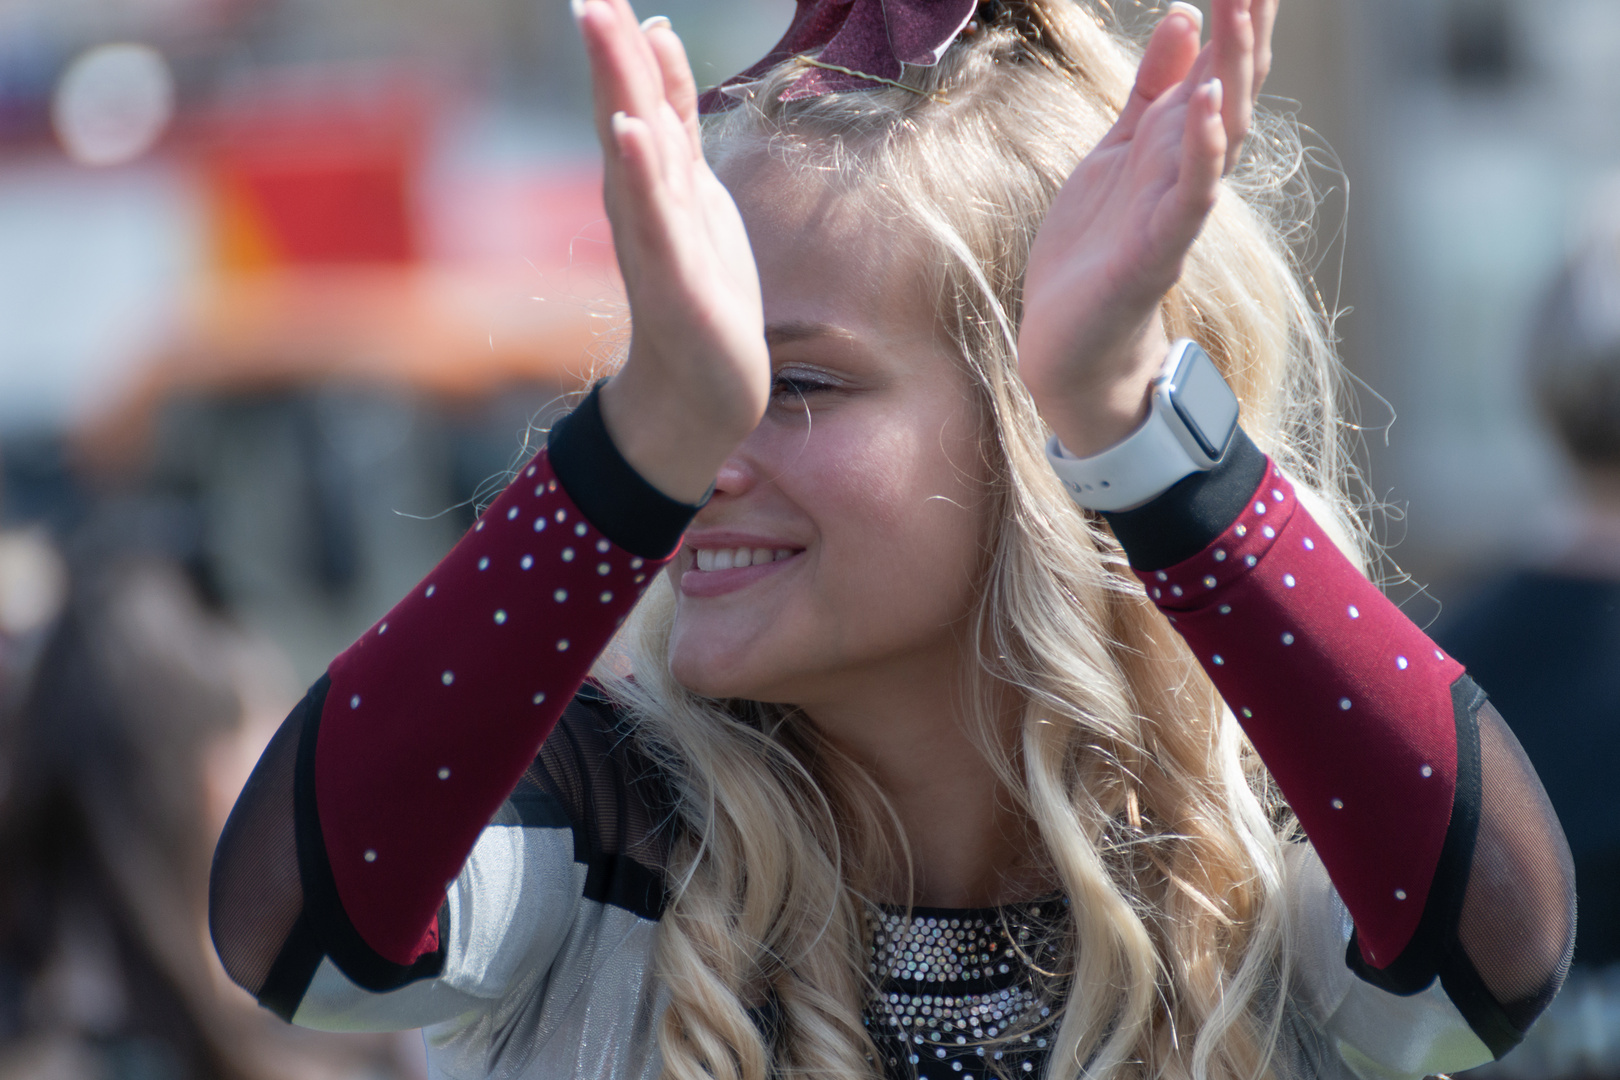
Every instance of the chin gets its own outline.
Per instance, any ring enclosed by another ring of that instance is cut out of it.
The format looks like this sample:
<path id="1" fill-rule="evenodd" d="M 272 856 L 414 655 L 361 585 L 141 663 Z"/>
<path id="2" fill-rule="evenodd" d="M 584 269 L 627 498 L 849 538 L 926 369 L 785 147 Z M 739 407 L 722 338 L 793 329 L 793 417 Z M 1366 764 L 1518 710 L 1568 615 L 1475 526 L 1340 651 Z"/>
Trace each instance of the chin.
<path id="1" fill-rule="evenodd" d="M 686 689 L 698 695 L 717 699 L 728 698 L 772 702 L 785 702 L 779 679 L 755 649 L 723 647 L 711 639 L 700 644 L 684 640 L 678 629 L 672 640 L 669 657 L 669 669 L 674 679 Z"/>

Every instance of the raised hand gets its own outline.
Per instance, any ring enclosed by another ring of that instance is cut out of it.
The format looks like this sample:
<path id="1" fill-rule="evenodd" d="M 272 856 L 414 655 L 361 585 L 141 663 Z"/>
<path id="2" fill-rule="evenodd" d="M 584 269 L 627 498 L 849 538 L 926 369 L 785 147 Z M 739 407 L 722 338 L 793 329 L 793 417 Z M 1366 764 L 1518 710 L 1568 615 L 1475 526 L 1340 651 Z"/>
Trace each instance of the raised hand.
<path id="1" fill-rule="evenodd" d="M 690 504 L 702 498 L 722 461 L 759 421 L 769 400 L 770 377 L 759 282 L 746 232 L 733 201 L 704 161 L 698 132 L 696 88 L 683 46 L 665 18 L 639 24 L 627 0 L 572 0 L 591 65 L 597 130 L 603 148 L 605 201 L 632 314 L 632 341 L 624 368 L 602 389 L 602 414 L 617 448 L 646 480 L 671 497 Z"/>
<path id="2" fill-rule="evenodd" d="M 1147 389 L 1168 348 L 1159 316 L 1162 298 L 1180 276 L 1185 258 L 1218 196 L 1221 175 L 1235 164 L 1250 123 L 1254 98 L 1270 65 L 1270 36 L 1277 0 L 1213 0 L 1211 41 L 1200 50 L 1201 15 L 1188 4 L 1175 3 L 1151 36 L 1130 98 L 1113 128 L 1082 162 L 1057 195 L 1036 238 L 1027 272 L 1019 340 L 1020 372 L 1045 417 L 1068 449 L 1083 456 L 1097 453 L 1127 436 L 1147 413 Z"/>

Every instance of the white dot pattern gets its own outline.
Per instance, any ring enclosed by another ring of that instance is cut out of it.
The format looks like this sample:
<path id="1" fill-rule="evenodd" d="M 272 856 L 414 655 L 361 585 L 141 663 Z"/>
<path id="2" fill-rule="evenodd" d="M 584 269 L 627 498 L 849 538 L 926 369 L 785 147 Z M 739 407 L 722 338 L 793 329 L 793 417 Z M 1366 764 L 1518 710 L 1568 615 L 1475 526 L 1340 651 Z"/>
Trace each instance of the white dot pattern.
<path id="1" fill-rule="evenodd" d="M 1327 865 L 1356 921 L 1369 956 L 1396 955 L 1414 930 L 1426 893 L 1411 876 L 1414 865 L 1432 874 L 1450 816 L 1455 780 L 1455 726 L 1448 689 L 1462 669 L 1439 650 L 1338 551 L 1295 498 L 1292 485 L 1274 469 L 1237 521 L 1203 551 L 1179 564 L 1139 574 L 1148 592 L 1203 662 L 1227 702 L 1246 702 L 1237 715 Z M 1397 890 L 1415 902 L 1398 904 Z"/>
<path id="2" fill-rule="evenodd" d="M 483 822 L 488 820 L 487 784 L 500 783 L 498 762 L 522 769 L 639 595 L 650 561 L 619 548 L 581 515 L 552 475 L 544 452 L 525 471 L 526 481 L 508 488 L 423 584 L 398 604 L 365 643 L 333 661 L 320 752 L 334 762 L 356 762 L 354 768 L 316 771 L 323 821 L 335 822 L 328 853 L 356 927 L 372 926 L 366 940 L 384 942 L 406 916 L 428 926 L 443 899 L 444 883 L 455 878 L 467 852 L 436 848 L 399 820 L 404 806 L 439 821 Z M 396 950 L 407 954 L 421 934 L 419 926 L 408 939 L 393 940 Z M 409 849 L 411 859 L 380 860 L 377 852 Z M 414 762 L 404 772 L 389 772 L 392 762 Z"/>

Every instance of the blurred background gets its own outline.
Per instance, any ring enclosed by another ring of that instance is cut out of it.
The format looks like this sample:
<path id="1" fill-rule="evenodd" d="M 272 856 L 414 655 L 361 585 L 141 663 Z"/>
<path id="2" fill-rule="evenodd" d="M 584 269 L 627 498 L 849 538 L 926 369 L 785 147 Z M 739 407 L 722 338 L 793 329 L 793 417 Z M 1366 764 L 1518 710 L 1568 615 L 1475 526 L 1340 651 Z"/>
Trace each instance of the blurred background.
<path id="1" fill-rule="evenodd" d="M 600 200 L 585 69 L 565 0 L 0 0 L 0 1077 L 414 1076 L 422 1071 L 419 1041 L 318 1038 L 284 1030 L 223 981 L 204 936 L 201 890 L 214 837 L 268 733 L 327 662 L 411 586 L 471 523 L 473 508 L 622 335 L 621 302 Z M 1556 279 L 1571 258 L 1620 235 L 1620 4 L 1612 0 L 1285 0 L 1270 94 L 1311 129 L 1323 201 L 1310 263 L 1356 383 L 1364 476 L 1413 617 L 1439 631 L 1513 568 L 1554 567 L 1582 582 L 1620 582 L 1620 455 L 1587 469 L 1550 425 L 1531 367 Z M 661 8 L 686 39 L 701 83 L 717 82 L 760 57 L 788 23 L 792 0 L 665 0 Z M 1620 1075 L 1620 980 L 1598 963 L 1558 1041 L 1529 1053 L 1526 1076 Z M 1613 773 L 1620 707 L 1615 600 L 1598 599 L 1596 732 L 1581 757 Z M 1620 341 L 1620 284 L 1584 289 L 1583 319 Z M 1559 809 L 1592 825 L 1599 853 L 1619 847 L 1620 814 L 1601 803 Z"/>

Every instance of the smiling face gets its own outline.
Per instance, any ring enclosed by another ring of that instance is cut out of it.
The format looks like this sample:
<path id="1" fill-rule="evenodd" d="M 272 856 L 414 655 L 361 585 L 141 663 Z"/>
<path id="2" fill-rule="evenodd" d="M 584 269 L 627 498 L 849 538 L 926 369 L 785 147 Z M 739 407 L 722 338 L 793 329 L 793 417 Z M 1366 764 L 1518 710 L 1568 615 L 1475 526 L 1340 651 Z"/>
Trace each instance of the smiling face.
<path id="1" fill-rule="evenodd" d="M 979 410 L 952 346 L 938 326 L 935 292 L 920 260 L 891 228 L 831 186 L 810 182 L 759 152 L 733 160 L 721 171 L 746 221 L 761 278 L 775 383 L 765 419 L 721 468 L 713 498 L 696 519 L 672 568 L 678 601 L 670 653 L 674 677 L 700 694 L 815 706 L 889 686 L 953 680 L 968 658 L 963 642 L 983 561 L 981 546 L 989 500 L 981 457 Z"/>

